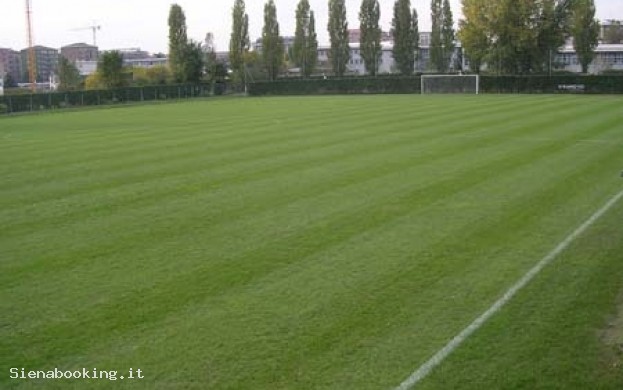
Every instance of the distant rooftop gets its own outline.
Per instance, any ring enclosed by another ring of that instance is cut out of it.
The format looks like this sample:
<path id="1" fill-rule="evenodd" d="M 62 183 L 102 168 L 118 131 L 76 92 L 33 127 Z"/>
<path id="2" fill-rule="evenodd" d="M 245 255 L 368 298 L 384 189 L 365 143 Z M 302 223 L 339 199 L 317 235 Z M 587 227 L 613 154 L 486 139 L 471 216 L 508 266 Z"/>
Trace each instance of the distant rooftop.
<path id="1" fill-rule="evenodd" d="M 90 45 L 86 43 L 73 43 L 75 44 L 71 44 L 63 46 L 62 48 L 93 48 L 97 49 L 97 46 Z"/>

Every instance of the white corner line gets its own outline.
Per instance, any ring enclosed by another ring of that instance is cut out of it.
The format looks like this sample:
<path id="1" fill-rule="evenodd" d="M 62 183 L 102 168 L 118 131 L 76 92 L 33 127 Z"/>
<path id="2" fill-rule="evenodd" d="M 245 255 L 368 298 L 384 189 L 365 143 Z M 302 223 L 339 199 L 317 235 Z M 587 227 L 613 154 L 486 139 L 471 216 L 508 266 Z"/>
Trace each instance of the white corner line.
<path id="1" fill-rule="evenodd" d="M 574 241 L 588 229 L 601 217 L 613 207 L 623 196 L 623 190 L 610 199 L 607 203 L 567 237 L 532 268 L 486 311 L 464 329 L 448 343 L 400 384 L 395 390 L 407 390 L 411 389 L 428 375 L 431 371 L 445 360 L 451 353 L 501 309 L 544 268 L 571 245 Z"/>

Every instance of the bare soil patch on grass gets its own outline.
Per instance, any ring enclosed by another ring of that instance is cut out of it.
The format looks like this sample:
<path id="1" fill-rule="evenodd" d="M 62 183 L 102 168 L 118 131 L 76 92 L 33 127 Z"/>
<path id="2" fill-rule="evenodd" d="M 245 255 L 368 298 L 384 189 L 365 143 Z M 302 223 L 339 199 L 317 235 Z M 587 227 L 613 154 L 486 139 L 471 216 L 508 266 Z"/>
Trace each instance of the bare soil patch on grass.
<path id="1" fill-rule="evenodd" d="M 617 311 L 608 321 L 605 328 L 600 332 L 600 336 L 605 348 L 605 362 L 609 371 L 616 375 L 623 375 L 623 294 L 622 290 L 617 299 Z"/>

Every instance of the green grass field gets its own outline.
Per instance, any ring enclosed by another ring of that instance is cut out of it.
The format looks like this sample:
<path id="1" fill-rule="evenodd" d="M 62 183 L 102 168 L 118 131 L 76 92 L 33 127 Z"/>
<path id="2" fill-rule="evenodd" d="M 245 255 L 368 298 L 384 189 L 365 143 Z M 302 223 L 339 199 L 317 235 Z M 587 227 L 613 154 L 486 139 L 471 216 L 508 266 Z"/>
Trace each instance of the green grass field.
<path id="1" fill-rule="evenodd" d="M 229 99 L 0 118 L 0 389 L 393 389 L 490 306 L 525 273 L 623 188 L 623 98 L 599 96 L 359 96 Z M 623 389 L 623 359 L 600 336 L 617 309 L 623 289 L 623 202 L 619 202 L 418 386 L 423 389 Z M 47 380 L 10 379 L 10 367 L 31 370 L 117 370 L 142 369 L 143 380 Z"/>

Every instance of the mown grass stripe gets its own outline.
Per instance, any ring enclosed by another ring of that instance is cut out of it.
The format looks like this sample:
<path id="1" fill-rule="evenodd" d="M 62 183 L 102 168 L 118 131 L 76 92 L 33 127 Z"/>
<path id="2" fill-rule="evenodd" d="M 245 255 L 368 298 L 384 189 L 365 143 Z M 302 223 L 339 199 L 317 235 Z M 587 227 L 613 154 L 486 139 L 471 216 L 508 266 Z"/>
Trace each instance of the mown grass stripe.
<path id="1" fill-rule="evenodd" d="M 107 112 L 74 113 L 45 122 L 42 116 L 13 118 L 8 123 L 21 123 L 0 133 L 14 135 L 8 153 L 2 153 L 3 172 L 12 172 L 2 191 L 1 229 L 0 317 L 0 364 L 61 367 L 139 365 L 160 376 L 148 378 L 137 387 L 234 388 L 349 388 L 368 389 L 388 387 L 471 320 L 533 264 L 528 261 L 553 243 L 620 179 L 610 176 L 623 162 L 615 142 L 597 146 L 580 141 L 587 139 L 616 139 L 618 99 L 585 96 L 373 97 L 259 99 L 170 106 L 128 109 L 103 125 Z M 302 114 L 309 122 L 270 123 L 276 113 Z M 95 122 L 102 133 L 89 137 L 87 121 Z M 80 171 L 80 161 L 92 178 L 66 177 Z M 0 378 L 0 387 L 28 387 Z M 41 160 L 33 165 L 19 163 L 31 158 Z M 177 124 L 183 126 L 174 133 L 166 131 Z M 209 144 L 205 156 L 199 143 Z M 541 142 L 526 142 L 536 138 L 552 139 Z M 72 385 L 58 382 L 52 389 Z"/>

